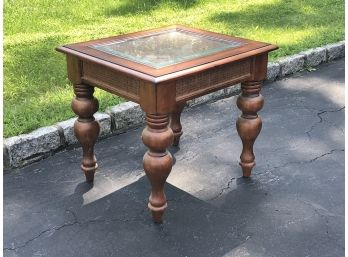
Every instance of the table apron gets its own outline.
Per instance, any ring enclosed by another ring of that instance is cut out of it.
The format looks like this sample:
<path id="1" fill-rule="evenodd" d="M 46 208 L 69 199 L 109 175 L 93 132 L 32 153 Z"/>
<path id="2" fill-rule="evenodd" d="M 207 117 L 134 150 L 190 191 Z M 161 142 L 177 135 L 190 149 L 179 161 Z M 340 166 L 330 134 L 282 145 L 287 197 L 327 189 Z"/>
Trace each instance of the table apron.
<path id="1" fill-rule="evenodd" d="M 121 72 L 116 71 L 112 69 L 96 64 L 88 62 L 82 62 L 82 74 L 81 78 L 83 82 L 94 86 L 102 89 L 109 92 L 123 97 L 138 103 L 140 98 L 139 95 L 140 88 L 143 83 L 143 80 L 133 77 L 127 75 Z"/>
<path id="2" fill-rule="evenodd" d="M 165 97 L 173 103 L 178 102 L 184 102 L 204 95 L 230 86 L 242 82 L 255 79 L 255 73 L 260 78 L 264 77 L 267 70 L 267 55 L 244 59 L 239 61 L 213 67 L 207 70 L 202 71 L 170 81 L 157 84 L 146 81 L 98 64 L 89 62 L 81 61 L 81 79 L 82 83 L 88 84 L 135 102 L 143 105 L 151 99 L 156 102 L 151 109 L 157 109 L 161 104 L 161 98 Z M 168 106 L 168 103 L 163 104 Z"/>
<path id="3" fill-rule="evenodd" d="M 181 78 L 176 81 L 176 101 L 186 101 L 206 94 L 212 92 L 216 91 L 229 86 L 242 82 L 251 78 L 254 67 L 252 58 L 250 58 L 237 62 L 229 63 L 222 66 L 218 66 L 205 71 L 200 72 L 192 75 Z"/>

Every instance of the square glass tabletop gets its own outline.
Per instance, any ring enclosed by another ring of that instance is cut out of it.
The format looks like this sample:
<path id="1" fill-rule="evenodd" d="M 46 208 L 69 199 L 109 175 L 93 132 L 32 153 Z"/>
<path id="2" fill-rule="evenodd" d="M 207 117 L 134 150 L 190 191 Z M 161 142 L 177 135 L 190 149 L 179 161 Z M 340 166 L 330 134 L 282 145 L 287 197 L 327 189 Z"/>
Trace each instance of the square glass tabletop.
<path id="1" fill-rule="evenodd" d="M 149 66 L 153 68 L 158 69 L 183 62 L 213 54 L 221 51 L 235 48 L 246 44 L 245 42 L 235 41 L 233 39 L 229 40 L 183 30 L 173 29 L 157 32 L 156 32 L 145 35 L 121 39 L 90 45 L 89 47 L 103 52 L 135 62 Z"/>

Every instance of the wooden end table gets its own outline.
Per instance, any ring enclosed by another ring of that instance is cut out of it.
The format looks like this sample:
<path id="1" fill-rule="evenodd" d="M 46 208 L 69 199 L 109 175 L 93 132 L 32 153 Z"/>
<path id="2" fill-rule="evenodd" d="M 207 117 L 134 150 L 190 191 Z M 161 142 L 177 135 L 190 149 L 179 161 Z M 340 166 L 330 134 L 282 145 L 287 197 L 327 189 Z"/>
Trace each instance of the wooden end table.
<path id="1" fill-rule="evenodd" d="M 58 47 L 57 50 L 66 54 L 67 61 L 68 77 L 72 83 L 76 97 L 72 102 L 72 109 L 79 116 L 74 125 L 74 132 L 83 149 L 83 157 L 81 167 L 85 174 L 87 181 L 93 181 L 97 163 L 94 153 L 94 147 L 100 128 L 93 115 L 98 109 L 98 100 L 93 96 L 94 86 L 138 103 L 146 114 L 146 126 L 142 133 L 142 141 L 148 148 L 143 159 L 143 166 L 152 187 L 148 205 L 155 222 L 161 222 L 167 204 L 163 186 L 173 166 L 172 156 L 166 149 L 171 145 L 178 145 L 182 130 L 180 116 L 186 101 L 212 92 L 236 83 L 241 83 L 241 91 L 236 104 L 242 112 L 235 125 L 244 146 L 239 160 L 245 177 L 249 177 L 255 162 L 253 144 L 261 129 L 262 123 L 257 113 L 262 108 L 264 100 L 260 93 L 261 83 L 266 77 L 267 69 L 268 52 L 278 48 L 274 45 L 176 25 L 167 27 L 85 42 Z"/>

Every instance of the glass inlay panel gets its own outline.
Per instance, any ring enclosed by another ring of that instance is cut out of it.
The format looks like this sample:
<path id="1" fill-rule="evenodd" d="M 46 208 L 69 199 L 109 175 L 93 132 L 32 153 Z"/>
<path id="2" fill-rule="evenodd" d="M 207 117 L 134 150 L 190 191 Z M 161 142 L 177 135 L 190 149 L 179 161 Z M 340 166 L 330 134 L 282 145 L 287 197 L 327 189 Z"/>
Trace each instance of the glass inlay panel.
<path id="1" fill-rule="evenodd" d="M 244 43 L 231 40 L 227 40 L 181 30 L 171 29 L 173 30 L 164 31 L 143 36 L 112 41 L 107 42 L 90 46 L 90 47 L 109 54 L 123 58 L 152 67 L 157 69 L 186 61 L 216 53 L 220 51 L 235 48 L 244 44 Z"/>

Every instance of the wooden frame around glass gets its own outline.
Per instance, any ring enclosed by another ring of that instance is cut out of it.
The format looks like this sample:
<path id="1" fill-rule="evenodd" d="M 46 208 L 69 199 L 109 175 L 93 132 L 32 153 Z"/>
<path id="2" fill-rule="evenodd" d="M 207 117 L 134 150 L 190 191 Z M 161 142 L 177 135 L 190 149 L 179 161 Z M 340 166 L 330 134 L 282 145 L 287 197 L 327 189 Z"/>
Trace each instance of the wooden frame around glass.
<path id="1" fill-rule="evenodd" d="M 151 82 L 162 82 L 182 75 L 192 73 L 192 71 L 198 72 L 199 71 L 210 68 L 212 62 L 222 60 L 217 64 L 221 65 L 225 62 L 235 61 L 241 58 L 245 58 L 251 55 L 275 50 L 277 47 L 271 44 L 231 36 L 204 30 L 191 28 L 180 25 L 174 25 L 155 29 L 132 33 L 100 39 L 66 45 L 57 48 L 58 51 L 71 54 L 86 60 L 96 61 L 96 57 L 102 63 L 113 69 L 118 70 Z M 106 53 L 90 47 L 91 45 L 104 43 L 110 41 L 138 37 L 172 29 L 173 29 L 191 32 L 198 34 L 245 43 L 244 45 L 235 48 L 222 51 L 206 56 L 157 69 L 140 63 L 129 60 Z"/>

